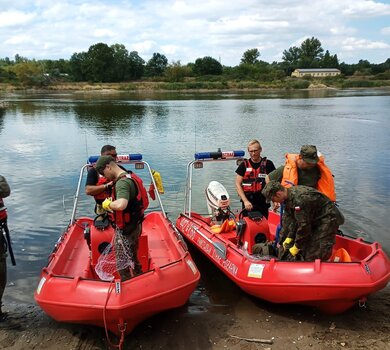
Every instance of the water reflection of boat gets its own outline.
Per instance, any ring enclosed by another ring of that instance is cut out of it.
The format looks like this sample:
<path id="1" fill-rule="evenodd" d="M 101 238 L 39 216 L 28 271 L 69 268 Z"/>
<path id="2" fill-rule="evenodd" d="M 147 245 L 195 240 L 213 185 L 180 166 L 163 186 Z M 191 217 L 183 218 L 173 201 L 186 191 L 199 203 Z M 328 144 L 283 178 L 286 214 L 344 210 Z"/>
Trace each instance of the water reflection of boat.
<path id="1" fill-rule="evenodd" d="M 138 255 L 144 273 L 122 283 L 118 276 L 110 281 L 100 280 L 95 269 L 104 247 L 110 242 L 114 234 L 114 230 L 111 225 L 101 229 L 91 217 L 76 217 L 76 211 L 83 175 L 88 165 L 85 165 L 81 170 L 70 224 L 58 241 L 46 267 L 42 269 L 40 281 L 35 293 L 35 300 L 43 310 L 57 321 L 95 325 L 105 328 L 122 337 L 132 331 L 137 324 L 150 316 L 159 312 L 184 305 L 199 281 L 200 275 L 188 251 L 183 238 L 166 216 L 158 191 L 154 191 L 158 209 L 146 213 L 139 244 Z M 137 170 L 146 167 L 152 182 L 151 170 L 147 162 L 142 161 L 142 156 L 138 154 L 127 156 L 118 156 L 122 164 L 134 164 Z"/>
<path id="2" fill-rule="evenodd" d="M 233 214 L 235 226 L 227 224 L 215 226 L 218 215 L 229 213 L 222 208 L 214 215 L 200 214 L 192 210 L 193 172 L 203 168 L 203 163 L 209 162 L 234 161 L 239 162 L 243 160 L 244 151 L 234 151 L 230 152 L 208 152 L 195 154 L 195 159 L 188 164 L 184 211 L 177 219 L 176 226 L 186 239 L 198 249 L 228 277 L 247 293 L 273 303 L 293 303 L 313 306 L 327 313 L 341 313 L 357 303 L 364 303 L 369 295 L 385 287 L 390 279 L 390 261 L 378 242 L 369 243 L 360 238 L 354 238 L 343 235 L 337 235 L 332 258 L 325 262 L 318 260 L 314 262 L 292 262 L 280 261 L 275 257 L 256 254 L 253 249 L 256 243 L 274 240 L 279 222 L 279 214 L 270 212 L 268 221 L 264 218 L 239 218 Z M 221 200 L 222 204 L 226 197 Z"/>

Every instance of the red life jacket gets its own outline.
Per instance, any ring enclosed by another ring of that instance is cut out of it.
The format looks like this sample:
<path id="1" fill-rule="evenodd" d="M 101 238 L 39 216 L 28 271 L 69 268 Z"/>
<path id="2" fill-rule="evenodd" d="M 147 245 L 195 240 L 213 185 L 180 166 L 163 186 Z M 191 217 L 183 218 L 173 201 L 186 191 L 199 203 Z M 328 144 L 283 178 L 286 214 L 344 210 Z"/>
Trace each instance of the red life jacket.
<path id="1" fill-rule="evenodd" d="M 7 217 L 7 210 L 5 206 L 4 205 L 3 199 L 0 196 L 0 221 L 2 221 L 6 219 Z"/>
<path id="2" fill-rule="evenodd" d="M 104 191 L 96 195 L 94 195 L 95 200 L 104 200 L 110 196 L 109 192 L 105 190 Z M 96 186 L 103 185 L 109 182 L 108 181 L 106 178 L 99 174 L 99 178 L 97 183 Z"/>
<path id="3" fill-rule="evenodd" d="M 115 223 L 118 228 L 123 229 L 125 225 L 133 221 L 140 223 L 144 220 L 144 213 L 149 205 L 149 201 L 147 192 L 145 187 L 144 187 L 142 179 L 132 172 L 131 172 L 121 176 L 117 181 L 128 178 L 132 180 L 136 186 L 137 192 L 135 200 L 129 201 L 127 206 L 124 210 L 120 211 L 113 211 L 113 218 Z M 115 188 L 113 188 L 112 195 L 112 199 L 115 200 L 116 198 Z"/>
<path id="4" fill-rule="evenodd" d="M 266 170 L 267 158 L 263 157 L 260 162 L 260 166 L 255 170 L 249 160 L 246 159 L 244 160 L 246 169 L 245 173 L 243 177 L 242 186 L 244 192 L 259 192 L 264 187 L 265 183 Z"/>

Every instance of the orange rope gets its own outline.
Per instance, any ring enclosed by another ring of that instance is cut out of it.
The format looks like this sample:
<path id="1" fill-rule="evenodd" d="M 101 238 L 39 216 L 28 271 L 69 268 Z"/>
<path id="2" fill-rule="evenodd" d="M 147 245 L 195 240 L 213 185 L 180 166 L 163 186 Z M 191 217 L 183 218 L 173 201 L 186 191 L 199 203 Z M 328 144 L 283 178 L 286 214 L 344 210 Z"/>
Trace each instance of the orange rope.
<path id="1" fill-rule="evenodd" d="M 103 317 L 104 325 L 106 336 L 106 338 L 110 348 L 117 348 L 121 350 L 124 343 L 124 332 L 126 328 L 127 327 L 121 327 L 120 330 L 120 340 L 118 344 L 117 345 L 112 343 L 109 337 L 106 318 L 106 309 L 108 302 L 110 294 L 111 294 L 114 280 L 112 280 L 108 289 L 106 300 L 103 311 Z"/>

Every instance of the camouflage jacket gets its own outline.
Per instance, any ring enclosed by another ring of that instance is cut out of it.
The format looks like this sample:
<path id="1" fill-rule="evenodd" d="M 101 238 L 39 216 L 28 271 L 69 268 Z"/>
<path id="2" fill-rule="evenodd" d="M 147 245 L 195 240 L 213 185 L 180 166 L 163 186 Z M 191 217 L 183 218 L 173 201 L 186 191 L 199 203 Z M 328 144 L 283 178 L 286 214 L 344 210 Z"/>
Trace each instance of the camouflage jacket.
<path id="1" fill-rule="evenodd" d="M 285 204 L 283 219 L 283 226 L 281 232 L 281 243 L 288 237 L 292 238 L 298 248 L 302 248 L 310 235 L 315 233 L 318 239 L 323 239 L 328 237 L 333 239 L 335 229 L 345 221 L 341 213 L 332 201 L 326 196 L 312 187 L 302 186 L 295 186 L 288 189 L 288 195 Z"/>

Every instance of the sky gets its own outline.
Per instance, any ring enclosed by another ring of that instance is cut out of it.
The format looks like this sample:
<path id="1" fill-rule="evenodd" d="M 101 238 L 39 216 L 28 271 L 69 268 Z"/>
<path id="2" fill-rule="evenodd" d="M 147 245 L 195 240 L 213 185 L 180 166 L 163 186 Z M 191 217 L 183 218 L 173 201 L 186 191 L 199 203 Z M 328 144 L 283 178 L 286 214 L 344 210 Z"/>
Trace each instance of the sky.
<path id="1" fill-rule="evenodd" d="M 340 62 L 351 64 L 363 59 L 373 63 L 381 63 L 390 57 L 390 0 L 207 0 L 112 0 L 108 1 L 96 0 L 58 0 L 14 1 L 0 0 L 0 57 L 14 59 L 16 54 L 29 59 L 70 59 L 73 53 L 86 52 L 93 44 L 104 43 L 108 45 L 123 44 L 129 52 L 135 51 L 147 62 L 155 52 L 164 54 L 170 63 L 178 62 L 186 64 L 209 55 L 227 66 L 234 66 L 239 64 L 244 52 L 249 49 L 257 48 L 260 53 L 260 59 L 267 62 L 282 61 L 283 52 L 293 46 L 300 46 L 305 39 L 314 37 L 320 40 L 323 49 L 337 55 Z"/>

